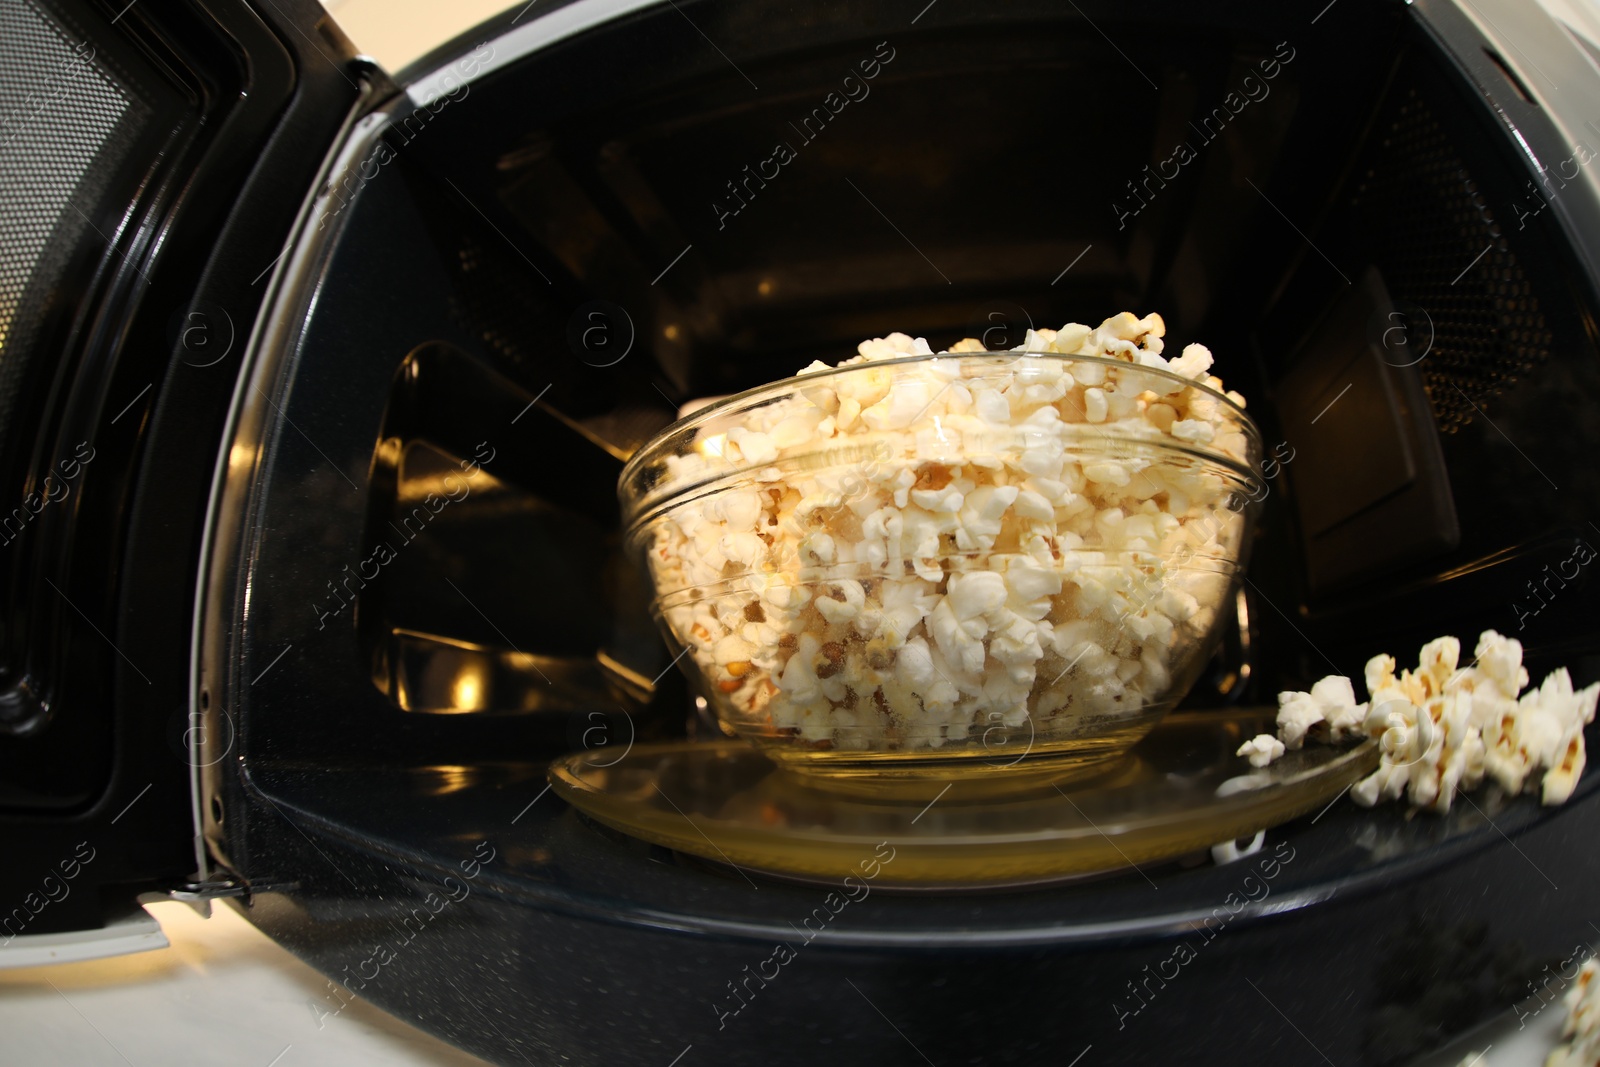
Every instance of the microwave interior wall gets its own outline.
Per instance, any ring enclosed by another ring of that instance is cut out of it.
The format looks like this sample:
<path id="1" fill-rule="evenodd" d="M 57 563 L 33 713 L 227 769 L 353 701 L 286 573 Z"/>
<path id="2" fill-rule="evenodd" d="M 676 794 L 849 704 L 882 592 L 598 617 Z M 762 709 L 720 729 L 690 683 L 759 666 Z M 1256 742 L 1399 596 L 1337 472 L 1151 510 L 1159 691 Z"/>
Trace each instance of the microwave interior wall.
<path id="1" fill-rule="evenodd" d="M 697 729 L 692 696 L 654 632 L 641 579 L 622 552 L 613 487 L 623 459 L 693 398 L 730 393 L 852 354 L 857 340 L 900 329 L 943 347 L 967 335 L 1015 346 L 1026 328 L 1159 310 L 1171 345 L 1205 342 L 1228 386 L 1245 394 L 1275 459 L 1239 622 L 1191 704 L 1261 703 L 1386 650 L 1404 662 L 1428 638 L 1494 628 L 1523 639 L 1533 676 L 1565 663 L 1580 686 L 1600 676 L 1600 637 L 1569 562 L 1597 534 L 1581 504 L 1598 496 L 1596 452 L 1594 291 L 1553 211 L 1535 212 L 1512 140 L 1403 5 L 1346 0 L 1315 25 L 1274 5 L 1148 5 L 1137 30 L 1109 6 L 1088 11 L 1124 55 L 1067 8 L 1041 4 L 931 17 L 910 27 L 900 11 L 828 4 L 781 10 L 729 5 L 643 11 L 557 43 L 426 107 L 391 101 L 382 138 L 324 202 L 330 243 L 304 295 L 305 318 L 264 390 L 282 416 L 262 447 L 242 558 L 248 607 L 232 625 L 227 675 L 207 679 L 230 750 L 207 769 L 206 833 L 218 857 L 255 883 L 297 882 L 298 898 L 259 897 L 255 918 L 309 957 L 329 954 L 314 924 L 357 919 L 345 898 L 384 881 L 395 857 L 448 872 L 485 825 L 507 835 L 495 893 L 607 920 L 680 908 L 737 919 L 785 899 L 781 886 L 750 896 L 740 879 L 542 810 L 543 761 L 577 747 L 682 736 Z M 871 908 L 884 930 L 936 921 L 1026 925 L 1097 889 L 1075 886 L 1011 895 L 1005 915 L 911 899 Z M 611 348 L 584 344 L 594 309 L 603 309 Z M 346 850 L 305 849 L 308 829 Z"/>

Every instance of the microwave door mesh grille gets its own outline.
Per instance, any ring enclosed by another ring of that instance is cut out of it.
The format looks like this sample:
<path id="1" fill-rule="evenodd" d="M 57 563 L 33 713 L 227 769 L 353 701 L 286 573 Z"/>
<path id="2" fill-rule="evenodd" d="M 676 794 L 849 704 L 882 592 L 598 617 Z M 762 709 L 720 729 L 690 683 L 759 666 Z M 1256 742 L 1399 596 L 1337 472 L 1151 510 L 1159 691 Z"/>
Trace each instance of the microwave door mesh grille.
<path id="1" fill-rule="evenodd" d="M 8 430 L 18 393 L 24 386 L 41 325 L 55 303 L 72 298 L 59 285 L 71 254 L 90 234 L 94 206 L 128 144 L 125 132 L 139 126 L 145 107 L 104 73 L 91 45 L 74 39 L 53 19 L 28 0 L 0 1 L 0 401 L 0 431 Z"/>
<path id="2" fill-rule="evenodd" d="M 1531 282 L 1512 247 L 1505 225 L 1497 219 L 1450 137 L 1430 106 L 1413 87 L 1400 101 L 1384 126 L 1373 161 L 1355 190 L 1354 207 L 1375 242 L 1374 255 L 1398 304 L 1426 309 L 1432 324 L 1432 349 L 1418 367 L 1441 432 L 1453 433 L 1470 423 L 1481 410 L 1549 357 L 1552 337 Z"/>

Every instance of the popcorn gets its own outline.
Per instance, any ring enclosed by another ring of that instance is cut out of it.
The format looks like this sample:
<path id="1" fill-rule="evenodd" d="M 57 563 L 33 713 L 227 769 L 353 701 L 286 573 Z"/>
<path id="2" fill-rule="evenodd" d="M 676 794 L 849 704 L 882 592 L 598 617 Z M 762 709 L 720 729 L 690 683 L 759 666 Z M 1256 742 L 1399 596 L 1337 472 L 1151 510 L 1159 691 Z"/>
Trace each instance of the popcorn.
<path id="1" fill-rule="evenodd" d="M 1549 1054 L 1545 1061 L 1545 1067 L 1593 1067 L 1600 1062 L 1600 980 L 1600 965 L 1593 957 L 1584 961 L 1571 987 L 1563 997 L 1567 1015 L 1563 1022 L 1562 1035 L 1564 1043 Z"/>
<path id="2" fill-rule="evenodd" d="M 1252 767 L 1263 768 L 1285 753 L 1285 743 L 1269 734 L 1260 734 L 1245 743 L 1237 750 L 1236 755 L 1247 757 Z"/>
<path id="3" fill-rule="evenodd" d="M 1187 442 L 1204 444 L 1212 442 L 1214 435 L 1214 430 L 1211 424 L 1202 420 L 1187 419 L 1174 422 L 1170 425 L 1169 432 L 1174 437 Z"/>
<path id="4" fill-rule="evenodd" d="M 1586 762 L 1582 727 L 1593 721 L 1600 683 L 1574 693 L 1568 671 L 1563 667 L 1547 677 L 1538 690 L 1531 690 L 1518 700 L 1515 713 L 1507 715 L 1491 725 L 1485 758 L 1486 771 L 1509 792 L 1520 792 L 1528 775 L 1542 767 L 1549 768 L 1542 781 L 1544 804 L 1563 803 L 1570 795 Z"/>
<path id="5" fill-rule="evenodd" d="M 1326 724 L 1326 740 L 1333 742 L 1361 732 L 1361 725 L 1367 714 L 1367 704 L 1355 704 L 1353 689 L 1349 680 L 1339 676 L 1329 676 L 1316 683 L 1310 693 L 1294 692 L 1280 692 L 1278 721 L 1281 737 L 1288 749 L 1299 749 L 1308 732 L 1319 724 Z"/>
<path id="6" fill-rule="evenodd" d="M 1380 763 L 1378 770 L 1352 787 L 1350 796 L 1362 806 L 1373 806 L 1379 799 L 1388 800 L 1398 799 L 1412 783 L 1415 771 L 1414 804 L 1437 803 L 1439 790 L 1436 781 L 1430 786 L 1424 783 L 1418 766 L 1431 757 L 1436 760 L 1442 751 L 1442 733 L 1435 728 L 1432 718 L 1422 708 L 1403 700 L 1375 704 L 1363 726 L 1367 735 L 1379 737 Z M 1442 810 L 1448 810 L 1448 796 Z"/>
<path id="7" fill-rule="evenodd" d="M 1226 505 L 1237 482 L 1222 476 L 1220 463 L 1248 469 L 1253 459 L 1243 420 L 1218 394 L 1209 350 L 1193 344 L 1168 363 L 1161 316 L 1122 313 L 1093 328 L 1080 324 L 1030 332 L 1018 352 L 1111 358 L 1117 363 L 1075 363 L 1029 356 L 981 365 L 954 359 L 875 367 L 876 362 L 932 354 L 925 340 L 898 333 L 862 342 L 843 364 L 856 372 L 797 382 L 794 394 L 751 409 L 723 433 L 703 429 L 693 451 L 667 457 L 652 493 L 699 485 L 739 470 L 739 485 L 670 503 L 647 527 L 646 557 L 662 597 L 664 623 L 695 659 L 728 719 L 767 732 L 786 733 L 817 747 L 923 749 L 981 742 L 993 728 L 1033 722 L 1033 737 L 1104 731 L 1108 722 L 1137 721 L 1170 696 L 1177 659 L 1204 637 L 1230 584 L 1226 566 L 1186 567 L 1195 554 L 1236 559 L 1246 519 Z M 1153 445 L 1213 454 L 1218 468 L 1161 463 Z M 982 352 L 982 343 L 967 338 L 950 352 Z M 817 361 L 802 375 L 834 369 Z"/>
<path id="8" fill-rule="evenodd" d="M 1280 737 L 1288 749 L 1299 749 L 1310 729 L 1324 719 L 1321 710 L 1308 693 L 1286 692 L 1280 694 L 1280 708 L 1277 718 Z"/>
<path id="9" fill-rule="evenodd" d="M 1353 800 L 1365 806 L 1407 795 L 1412 806 L 1447 813 L 1458 790 L 1475 788 L 1487 774 L 1513 796 L 1536 784 L 1545 805 L 1563 804 L 1571 795 L 1586 764 L 1583 728 L 1594 720 L 1600 683 L 1575 691 L 1565 667 L 1550 674 L 1539 687 L 1517 695 L 1528 682 L 1520 642 L 1489 630 L 1480 635 L 1472 664 L 1459 669 L 1460 641 L 1447 635 L 1430 642 L 1420 650 L 1417 670 L 1395 675 L 1396 661 L 1386 654 L 1372 657 L 1364 672 L 1370 703 L 1357 706 L 1349 679 L 1332 675 L 1317 682 L 1310 693 L 1286 692 L 1279 694 L 1278 733 L 1286 749 L 1299 748 L 1308 735 L 1335 742 L 1346 736 L 1377 737 L 1380 751 L 1380 767 L 1350 789 Z M 1257 747 L 1237 753 L 1270 762 L 1269 748 Z"/>

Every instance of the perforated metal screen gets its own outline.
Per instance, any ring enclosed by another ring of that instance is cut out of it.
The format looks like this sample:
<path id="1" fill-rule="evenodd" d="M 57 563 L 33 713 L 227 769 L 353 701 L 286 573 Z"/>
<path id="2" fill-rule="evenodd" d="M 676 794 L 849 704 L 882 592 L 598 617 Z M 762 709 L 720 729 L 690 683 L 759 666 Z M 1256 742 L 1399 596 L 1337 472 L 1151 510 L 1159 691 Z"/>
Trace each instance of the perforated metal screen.
<path id="1" fill-rule="evenodd" d="M 30 0 L 0 0 L 0 435 L 8 428 L 30 361 L 49 358 L 51 353 L 34 351 L 42 324 L 54 308 L 75 295 L 60 284 L 70 255 L 84 240 L 106 242 L 111 235 L 99 233 L 92 220 L 101 190 L 117 167 L 148 109 L 111 74 L 91 43 Z"/>
<path id="2" fill-rule="evenodd" d="M 1448 133 L 1421 94 L 1411 88 L 1385 118 L 1373 149 L 1375 161 L 1361 177 L 1354 202 L 1377 246 L 1374 254 L 1394 297 L 1429 310 L 1433 328 L 1432 353 L 1419 367 L 1441 432 L 1453 433 L 1473 420 L 1476 408 L 1483 409 L 1549 357 L 1552 337 L 1534 287 L 1518 257 L 1504 221 L 1497 218 Z"/>

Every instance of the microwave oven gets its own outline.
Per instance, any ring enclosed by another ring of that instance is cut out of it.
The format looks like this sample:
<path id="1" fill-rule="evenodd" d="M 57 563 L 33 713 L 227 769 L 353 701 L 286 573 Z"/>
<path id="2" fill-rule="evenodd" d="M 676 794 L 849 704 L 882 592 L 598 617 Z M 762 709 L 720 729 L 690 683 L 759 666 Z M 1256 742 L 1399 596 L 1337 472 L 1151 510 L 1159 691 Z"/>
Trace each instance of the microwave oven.
<path id="1" fill-rule="evenodd" d="M 1600 811 L 1593 774 L 1560 809 L 1487 794 L 1440 817 L 1339 804 L 1269 832 L 1270 893 L 1255 864 L 1173 863 L 1000 892 L 873 892 L 771 968 L 825 889 L 756 877 L 622 836 L 582 817 L 547 788 L 545 765 L 573 749 L 693 736 L 704 724 L 649 619 L 644 581 L 622 554 L 615 489 L 623 461 L 692 399 L 756 386 L 890 330 L 1009 348 L 1031 327 L 1160 310 L 1173 336 L 1208 343 L 1278 459 L 1228 639 L 1189 707 L 1249 706 L 1444 633 L 1518 636 L 1534 678 L 1567 664 L 1580 685 L 1600 678 L 1600 628 L 1588 606 L 1600 443 L 1600 52 L 1542 9 L 1505 0 L 1007 4 L 556 0 L 511 9 L 394 75 L 362 57 L 310 0 L 5 0 L 0 52 L 6 251 L 0 266 L 0 823 L 7 846 L 0 901 L 8 948 L 75 931 L 115 931 L 149 894 L 232 908 L 329 977 L 327 1011 L 358 994 L 495 1063 L 1145 1063 L 1179 1049 L 1189 1062 L 1405 1062 L 1514 1007 L 1542 970 L 1594 936 L 1585 907 Z"/>

